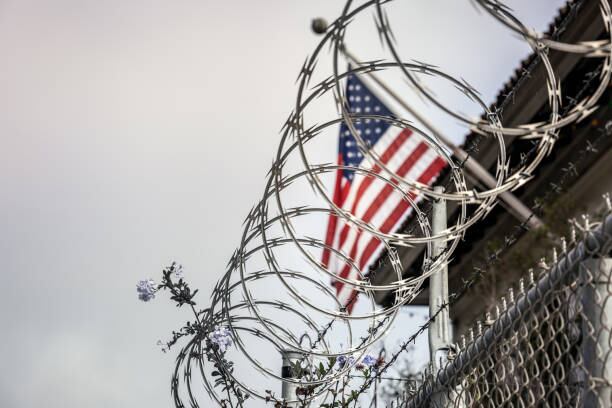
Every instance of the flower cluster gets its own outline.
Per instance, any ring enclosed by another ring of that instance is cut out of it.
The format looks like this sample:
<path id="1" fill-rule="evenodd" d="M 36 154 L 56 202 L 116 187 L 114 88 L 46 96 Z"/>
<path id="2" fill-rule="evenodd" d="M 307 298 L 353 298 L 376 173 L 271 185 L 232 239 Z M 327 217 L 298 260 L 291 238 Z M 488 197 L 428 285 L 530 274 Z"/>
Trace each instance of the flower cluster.
<path id="1" fill-rule="evenodd" d="M 154 280 L 150 279 L 146 279 L 138 282 L 136 286 L 137 291 L 139 299 L 145 302 L 155 298 L 155 293 L 157 290 L 156 285 Z"/>
<path id="2" fill-rule="evenodd" d="M 196 292 L 190 293 L 187 286 L 183 281 L 183 272 L 182 265 L 173 262 L 170 266 L 164 269 L 163 274 L 164 276 L 160 285 L 157 285 L 153 279 L 147 279 L 139 281 L 136 287 L 139 299 L 145 302 L 147 302 L 155 298 L 155 294 L 158 290 L 165 289 L 169 289 L 175 296 L 174 300 L 179 300 L 183 303 L 189 303 Z M 173 274 L 179 281 L 178 283 L 174 283 L 171 278 Z"/>
<path id="3" fill-rule="evenodd" d="M 227 327 L 215 327 L 215 330 L 213 332 L 209 333 L 208 337 L 212 344 L 216 345 L 220 353 L 224 353 L 233 343 L 231 336 L 231 330 Z"/>
<path id="4" fill-rule="evenodd" d="M 366 355 L 362 360 L 362 364 L 365 366 L 370 368 L 377 364 L 378 359 L 371 355 Z"/>

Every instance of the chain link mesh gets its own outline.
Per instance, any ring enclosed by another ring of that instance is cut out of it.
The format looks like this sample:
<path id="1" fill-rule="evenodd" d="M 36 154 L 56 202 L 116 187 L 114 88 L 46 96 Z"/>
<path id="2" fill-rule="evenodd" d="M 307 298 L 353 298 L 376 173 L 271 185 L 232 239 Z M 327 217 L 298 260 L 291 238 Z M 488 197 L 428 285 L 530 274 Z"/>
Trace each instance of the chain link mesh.
<path id="1" fill-rule="evenodd" d="M 600 222 L 592 224 L 587 219 L 582 227 L 583 240 L 574 240 L 570 250 L 563 241 L 561 257 L 549 267 L 543 261 L 540 266 L 544 270 L 538 280 L 534 279 L 532 271 L 527 283 L 521 280 L 516 296 L 511 289 L 508 296 L 502 299 L 493 318 L 490 314 L 470 331 L 469 340 L 465 339 L 449 353 L 449 362 L 435 375 L 425 376 L 423 382 L 401 406 L 410 407 L 612 407 L 612 331 L 612 259 L 610 253 L 612 246 L 612 216 L 608 212 Z"/>

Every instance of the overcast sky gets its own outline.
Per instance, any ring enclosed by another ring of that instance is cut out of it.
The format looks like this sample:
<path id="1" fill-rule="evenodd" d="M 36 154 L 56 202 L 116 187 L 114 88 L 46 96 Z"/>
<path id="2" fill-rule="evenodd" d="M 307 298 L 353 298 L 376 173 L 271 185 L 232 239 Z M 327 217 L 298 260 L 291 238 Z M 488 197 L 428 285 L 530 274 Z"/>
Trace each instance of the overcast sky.
<path id="1" fill-rule="evenodd" d="M 295 102 L 295 80 L 305 58 L 320 40 L 309 31 L 310 18 L 321 15 L 331 20 L 341 11 L 343 0 L 212 1 L 110 0 L 1 0 L 0 5 L 0 212 L 0 253 L 4 268 L 0 309 L 0 407 L 170 407 L 169 383 L 174 356 L 160 353 L 155 341 L 165 338 L 189 318 L 187 311 L 177 310 L 162 296 L 150 305 L 137 302 L 134 282 L 147 276 L 159 277 L 161 268 L 174 259 L 184 264 L 186 276 L 200 289 L 203 304 L 239 241 L 242 221 L 263 190 L 265 176 L 279 140 L 278 131 Z M 477 14 L 468 0 L 398 0 L 389 13 L 405 59 L 427 61 L 474 83 L 489 103 L 529 50 L 487 16 Z M 508 2 L 529 25 L 545 29 L 562 0 L 517 0 Z M 370 17 L 352 32 L 348 44 L 364 60 L 381 54 Z M 453 121 L 433 113 L 431 117 L 459 142 L 466 132 Z M 333 136 L 316 152 L 321 162 L 333 161 L 338 144 Z M 405 313 L 403 334 L 421 321 L 412 321 Z M 322 61 L 321 75 L 332 72 Z M 312 227 L 322 235 L 326 225 Z M 402 336 L 396 332 L 392 345 Z"/>

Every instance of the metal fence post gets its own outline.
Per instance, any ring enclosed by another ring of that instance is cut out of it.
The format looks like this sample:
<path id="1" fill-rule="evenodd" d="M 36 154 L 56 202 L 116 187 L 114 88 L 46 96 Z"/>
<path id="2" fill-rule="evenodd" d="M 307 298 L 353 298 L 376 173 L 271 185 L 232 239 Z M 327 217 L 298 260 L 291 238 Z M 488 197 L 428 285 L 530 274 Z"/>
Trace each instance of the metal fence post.
<path id="1" fill-rule="evenodd" d="M 448 303 L 448 267 L 445 265 L 430 275 L 429 298 L 429 309 L 430 317 L 437 313 L 438 314 L 433 323 L 429 328 L 429 337 L 430 359 L 433 370 L 437 371 L 446 360 L 449 346 L 451 342 L 451 333 L 449 313 L 447 305 Z M 446 200 L 439 199 L 434 201 L 433 205 L 432 222 L 432 233 L 437 234 L 443 231 L 447 228 L 447 215 Z M 443 252 L 446 246 L 446 241 L 442 239 L 433 242 L 433 257 L 437 256 Z M 445 189 L 439 186 L 433 189 L 441 194 Z"/>
<path id="2" fill-rule="evenodd" d="M 434 376 L 447 360 L 449 348 L 451 341 L 451 329 L 448 305 L 448 267 L 446 264 L 431 275 L 429 281 L 429 313 L 431 317 L 438 313 L 428 331 L 429 341 L 431 371 Z M 433 204 L 432 221 L 432 232 L 434 235 L 444 231 L 447 227 L 447 205 L 446 200 L 440 199 L 435 199 Z M 433 256 L 435 257 L 442 253 L 446 246 L 446 242 L 443 238 L 433 242 Z M 433 396 L 433 402 L 435 406 L 444 406 L 444 402 L 446 394 L 445 390 L 441 390 Z M 444 192 L 444 187 L 438 186 L 433 189 L 439 193 Z"/>
<path id="3" fill-rule="evenodd" d="M 299 360 L 302 356 L 300 354 L 292 351 L 285 351 L 287 350 L 281 352 L 282 358 L 282 373 L 281 375 L 283 379 L 296 379 L 292 369 L 292 363 Z M 298 397 L 296 392 L 299 386 L 298 384 L 293 382 L 287 381 L 282 381 L 282 398 L 286 401 L 295 401 Z M 286 407 L 296 407 L 298 404 L 288 403 Z"/>

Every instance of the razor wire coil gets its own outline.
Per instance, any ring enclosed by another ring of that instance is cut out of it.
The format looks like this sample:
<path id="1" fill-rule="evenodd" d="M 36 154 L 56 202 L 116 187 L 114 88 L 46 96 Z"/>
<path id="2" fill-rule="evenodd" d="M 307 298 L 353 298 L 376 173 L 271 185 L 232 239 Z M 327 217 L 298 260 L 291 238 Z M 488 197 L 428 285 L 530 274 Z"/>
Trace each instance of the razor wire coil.
<path id="1" fill-rule="evenodd" d="M 216 326 L 228 326 L 236 349 L 234 356 L 270 378 L 311 390 L 310 394 L 285 403 L 304 403 L 326 397 L 357 363 L 349 364 L 318 377 L 284 378 L 275 367 L 265 366 L 245 340 L 246 336 L 257 337 L 278 351 L 298 353 L 307 367 L 313 368 L 321 359 L 355 357 L 357 362 L 388 331 L 400 308 L 413 300 L 427 277 L 448 262 L 465 231 L 485 216 L 496 204 L 498 195 L 517 189 L 529 180 L 537 167 L 552 151 L 560 129 L 583 119 L 593 111 L 610 81 L 610 39 L 567 44 L 526 28 L 501 1 L 475 0 L 476 4 L 502 24 L 521 36 L 532 49 L 545 73 L 549 115 L 546 121 L 505 127 L 499 112 L 489 107 L 470 84 L 430 65 L 404 59 L 399 53 L 385 7 L 393 1 L 370 0 L 358 5 L 348 0 L 339 18 L 332 23 L 300 73 L 295 107 L 283 127 L 281 139 L 262 197 L 246 218 L 241 241 L 212 295 L 209 308 L 197 313 L 199 323 L 209 331 Z M 384 71 L 399 71 L 418 93 L 442 111 L 467 125 L 474 131 L 497 142 L 498 154 L 494 189 L 468 188 L 461 160 L 450 155 L 439 139 L 407 118 L 351 112 L 343 85 L 349 76 L 361 76 Z M 410 206 L 419 229 L 418 233 L 385 232 L 361 217 L 337 205 L 326 189 L 324 177 L 345 170 L 377 180 L 390 188 Z M 359 133 L 359 122 L 376 119 L 398 129 L 406 129 L 417 135 L 446 162 L 449 170 L 449 186 L 442 194 L 426 184 L 403 176 L 386 164 Z M 300 233 L 299 220 L 311 216 L 334 216 L 347 225 L 379 240 L 390 260 L 396 281 L 375 285 L 350 255 L 319 240 Z M 181 367 L 188 401 L 193 406 L 200 406 L 192 382 L 194 371 L 198 372 L 207 393 L 220 405 L 224 404 L 224 392 L 216 387 L 206 355 L 206 336 L 197 332 L 179 354 L 172 385 L 176 407 L 186 406 L 180 391 Z M 602 63 L 594 89 L 564 109 L 561 97 L 561 85 L 549 57 L 550 49 L 602 59 Z M 346 45 L 346 30 L 353 20 L 369 11 L 374 11 L 376 25 L 391 56 L 388 60 L 370 61 L 345 69 L 340 69 L 340 58 Z M 367 166 L 317 163 L 307 154 L 307 147 L 328 130 L 337 128 L 341 122 L 348 127 Z M 432 76 L 453 85 L 483 109 L 483 119 L 472 120 L 439 100 L 421 82 L 419 75 Z M 456 223 L 442 232 L 433 234 L 426 212 L 421 209 L 416 196 L 424 200 L 441 199 L 456 202 L 460 209 Z M 332 279 L 353 288 L 369 301 L 370 312 L 351 315 L 326 280 Z M 393 247 L 423 245 L 426 251 L 421 275 L 404 279 L 402 263 Z M 308 182 L 316 196 L 326 206 L 289 206 L 284 195 L 294 184 Z M 221 364 L 218 368 L 230 379 L 233 394 L 266 400 L 271 396 Z M 511 169 L 506 148 L 507 137 L 533 139 L 534 147 L 526 160 Z M 308 109 L 314 102 L 332 96 L 338 109 L 338 117 L 319 124 L 310 123 Z M 253 295 L 255 287 L 271 280 L 280 282 L 291 302 L 276 300 L 273 295 L 264 298 Z M 330 49 L 333 58 L 332 75 L 312 87 L 310 83 L 324 49 Z M 339 276 L 318 259 L 321 250 L 329 250 L 354 272 L 354 277 Z M 310 267 L 299 271 L 286 266 L 277 254 L 289 247 Z M 301 323 L 299 332 L 274 320 L 269 309 L 281 311 Z M 612 35 L 612 13 L 608 0 L 600 0 L 601 16 L 607 36 Z M 372 295 L 378 291 L 391 291 L 395 294 L 393 305 L 377 309 Z M 347 344 L 335 346 L 329 329 L 343 328 Z M 437 240 L 448 241 L 446 249 L 436 257 L 432 255 L 432 243 Z M 316 289 L 325 300 L 305 296 L 304 286 Z M 297 157 L 302 170 L 291 171 L 286 164 Z M 368 326 L 359 333 L 354 332 L 355 322 L 366 322 Z M 253 268 L 249 263 L 256 257 L 266 268 Z"/>

